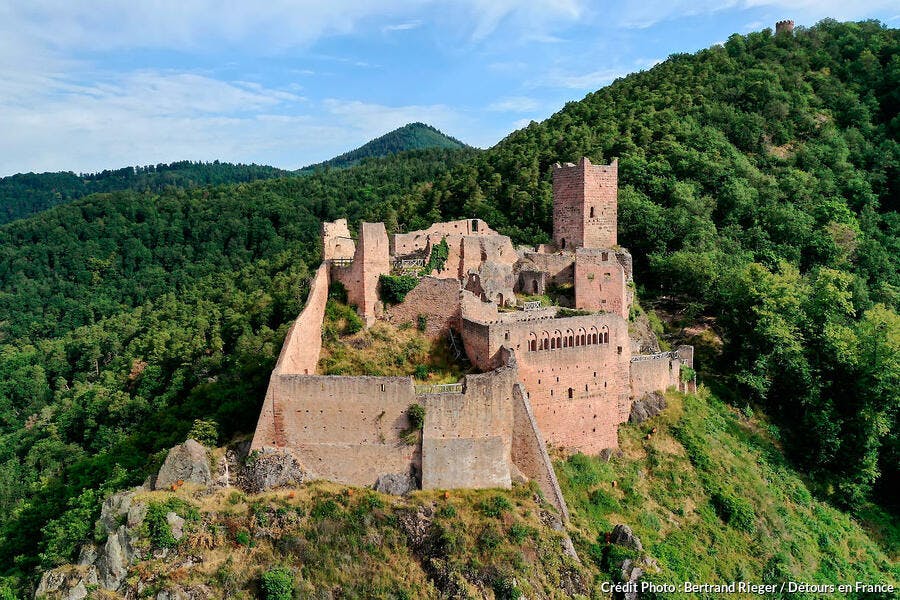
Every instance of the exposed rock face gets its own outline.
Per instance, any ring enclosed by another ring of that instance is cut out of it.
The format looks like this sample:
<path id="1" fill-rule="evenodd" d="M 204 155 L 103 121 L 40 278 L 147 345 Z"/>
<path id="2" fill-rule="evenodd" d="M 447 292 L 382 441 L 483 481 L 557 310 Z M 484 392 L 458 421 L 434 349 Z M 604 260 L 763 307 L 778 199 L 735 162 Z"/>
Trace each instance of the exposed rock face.
<path id="1" fill-rule="evenodd" d="M 637 582 L 644 573 L 643 569 L 630 559 L 626 559 L 623 563 L 621 569 L 621 573 L 622 581 L 628 583 Z M 634 586 L 634 590 L 625 592 L 623 596 L 624 600 L 635 600 L 639 597 L 637 592 L 638 586 Z"/>
<path id="2" fill-rule="evenodd" d="M 95 586 L 99 584 L 97 569 L 93 565 L 86 567 L 76 567 L 66 566 L 51 570 L 44 573 L 35 594 L 36 599 L 50 595 L 61 600 L 82 600 L 88 597 L 88 586 Z"/>
<path id="3" fill-rule="evenodd" d="M 188 482 L 206 486 L 212 484 L 212 478 L 210 466 L 205 447 L 193 439 L 189 439 L 183 444 L 173 447 L 169 452 L 154 482 L 154 490 L 168 489 L 180 482 Z"/>
<path id="4" fill-rule="evenodd" d="M 667 405 L 663 394 L 659 392 L 646 393 L 641 399 L 635 401 L 632 406 L 629 418 L 629 423 L 641 423 L 659 414 Z"/>
<path id="5" fill-rule="evenodd" d="M 401 496 L 405 495 L 417 489 L 418 487 L 415 477 L 409 474 L 386 474 L 379 476 L 374 487 L 376 491 L 387 494 Z"/>
<path id="6" fill-rule="evenodd" d="M 627 525 L 619 524 L 614 527 L 609 541 L 612 543 L 630 548 L 639 552 L 644 551 L 640 540 Z"/>
<path id="7" fill-rule="evenodd" d="M 109 590 L 119 590 L 124 580 L 135 555 L 133 543 L 137 536 L 137 530 L 146 514 L 147 506 L 133 502 L 135 490 L 112 495 L 104 501 L 97 525 L 99 534 L 108 536 L 101 545 L 87 544 L 81 548 L 77 566 L 64 566 L 44 573 L 36 597 L 50 594 L 68 600 L 80 600 L 87 597 L 89 586 L 100 586 Z"/>
<path id="8" fill-rule="evenodd" d="M 266 447 L 261 450 L 251 457 L 242 474 L 243 486 L 248 492 L 255 493 L 274 488 L 297 485 L 308 479 L 308 472 L 293 453 L 287 450 Z"/>
<path id="9" fill-rule="evenodd" d="M 166 515 L 166 520 L 171 530 L 173 536 L 175 540 L 180 540 L 184 534 L 184 526 L 185 520 L 174 512 L 168 512 Z"/>

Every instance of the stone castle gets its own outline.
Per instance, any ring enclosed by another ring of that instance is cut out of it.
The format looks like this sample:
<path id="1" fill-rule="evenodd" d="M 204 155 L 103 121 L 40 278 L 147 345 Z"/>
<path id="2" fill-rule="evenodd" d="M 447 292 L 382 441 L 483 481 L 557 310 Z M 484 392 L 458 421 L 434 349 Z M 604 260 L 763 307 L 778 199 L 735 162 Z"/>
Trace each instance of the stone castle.
<path id="1" fill-rule="evenodd" d="M 521 249 L 477 218 L 436 224 L 425 230 L 388 235 L 382 223 L 360 223 L 358 239 L 352 237 L 345 220 L 323 224 L 323 261 L 312 282 L 306 306 L 289 331 L 271 378 L 252 444 L 254 450 L 273 448 L 289 451 L 310 475 L 353 485 L 371 485 L 384 476 L 405 477 L 426 489 L 509 487 L 513 482 L 535 479 L 547 500 L 568 516 L 545 444 L 592 454 L 617 446 L 617 427 L 628 419 L 633 403 L 650 392 L 692 389 L 694 382 L 682 376 L 683 367 L 693 368 L 693 348 L 686 345 L 668 353 L 629 334 L 629 316 L 634 294 L 631 255 L 617 244 L 617 163 L 595 166 L 585 157 L 577 164 L 556 164 L 553 173 L 553 243 Z M 477 371 L 455 385 L 417 386 L 412 377 L 330 376 L 316 374 L 329 284 L 338 281 L 346 288 L 348 299 L 369 327 L 378 320 L 419 324 L 431 338 L 447 338 L 461 348 Z M 424 276 L 399 305 L 385 306 L 379 298 L 379 276 L 423 269 L 436 245 L 445 242 L 450 252 L 442 267 Z M 518 301 L 516 294 L 540 295 L 561 290 L 569 292 L 571 309 Z M 410 426 L 409 407 L 417 403 L 425 408 L 421 442 L 410 445 L 403 439 Z"/>

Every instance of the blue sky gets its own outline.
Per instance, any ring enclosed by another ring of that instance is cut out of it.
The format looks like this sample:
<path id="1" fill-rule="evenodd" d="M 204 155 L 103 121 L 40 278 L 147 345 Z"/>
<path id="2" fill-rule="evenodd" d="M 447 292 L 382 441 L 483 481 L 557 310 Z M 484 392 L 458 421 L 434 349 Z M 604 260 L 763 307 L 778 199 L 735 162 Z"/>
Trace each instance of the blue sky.
<path id="1" fill-rule="evenodd" d="M 900 21 L 898 0 L 646 0 L 642 2 L 561 0 L 347 1 L 270 0 L 261 5 L 233 0 L 82 0 L 0 0 L 0 174 L 65 170 L 81 172 L 186 159 L 262 163 L 293 169 L 331 157 L 410 121 L 425 121 L 474 146 L 488 147 L 531 120 L 540 120 L 625 74 L 650 67 L 675 52 L 692 51 L 725 41 L 729 35 L 771 27 L 780 18 L 793 18 L 798 25 L 811 25 L 825 17 L 848 19 L 876 18 L 893 27 Z"/>

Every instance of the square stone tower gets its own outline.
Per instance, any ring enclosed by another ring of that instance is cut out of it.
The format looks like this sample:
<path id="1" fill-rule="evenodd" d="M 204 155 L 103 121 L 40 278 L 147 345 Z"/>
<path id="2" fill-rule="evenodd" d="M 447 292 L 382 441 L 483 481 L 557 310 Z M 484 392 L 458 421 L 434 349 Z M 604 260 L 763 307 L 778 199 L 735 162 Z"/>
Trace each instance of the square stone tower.
<path id="1" fill-rule="evenodd" d="M 554 165 L 553 175 L 553 239 L 558 249 L 572 251 L 579 247 L 607 249 L 617 245 L 617 159 L 609 165 L 594 165 L 584 156 L 577 165 L 570 163 Z"/>

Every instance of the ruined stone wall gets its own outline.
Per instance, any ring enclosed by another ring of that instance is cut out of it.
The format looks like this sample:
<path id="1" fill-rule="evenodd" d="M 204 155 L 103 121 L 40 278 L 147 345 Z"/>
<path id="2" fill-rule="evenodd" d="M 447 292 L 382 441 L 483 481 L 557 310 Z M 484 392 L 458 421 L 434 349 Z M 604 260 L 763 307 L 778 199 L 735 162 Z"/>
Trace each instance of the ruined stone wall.
<path id="1" fill-rule="evenodd" d="M 403 233 L 394 234 L 391 239 L 391 254 L 397 257 L 413 254 L 427 248 L 430 240 L 432 244 L 439 242 L 443 237 L 451 235 L 471 235 L 486 236 L 499 235 L 493 230 L 482 219 L 464 219 L 450 222 L 435 223 L 427 229 Z"/>
<path id="2" fill-rule="evenodd" d="M 575 262 L 575 308 L 594 311 L 601 310 L 614 313 L 624 318 L 628 317 L 630 306 L 624 268 L 612 251 L 581 248 L 576 251 Z"/>
<path id="3" fill-rule="evenodd" d="M 361 223 L 359 241 L 351 264 L 346 266 L 334 265 L 330 273 L 334 279 L 341 282 L 347 288 L 348 303 L 357 307 L 358 312 L 369 327 L 373 324 L 378 313 L 380 305 L 378 294 L 378 284 L 380 275 L 390 273 L 390 264 L 389 245 L 386 231 L 383 223 Z"/>
<path id="4" fill-rule="evenodd" d="M 576 164 L 556 165 L 553 172 L 553 197 L 554 201 L 553 224 L 554 228 L 553 239 L 557 247 L 563 250 L 573 250 L 578 247 L 597 248 L 611 248 L 617 244 L 617 160 L 608 165 L 594 165 L 585 157 Z"/>
<path id="5" fill-rule="evenodd" d="M 323 251 L 323 258 L 325 261 L 334 259 L 343 260 L 352 259 L 355 253 L 355 242 L 352 238 L 347 223 L 347 219 L 339 219 L 333 222 L 323 222 L 322 227 Z"/>
<path id="6" fill-rule="evenodd" d="M 693 368 L 693 346 L 680 346 L 675 352 L 663 352 L 651 355 L 639 355 L 632 357 L 631 368 L 631 394 L 634 399 L 638 399 L 648 392 L 663 391 L 671 387 L 684 392 L 690 392 L 695 391 L 693 382 L 681 382 L 681 366 Z"/>
<path id="7" fill-rule="evenodd" d="M 396 325 L 411 323 L 413 327 L 418 327 L 419 316 L 423 315 L 427 322 L 425 333 L 429 338 L 441 338 L 446 336 L 450 328 L 460 329 L 460 283 L 454 279 L 443 279 L 425 276 L 421 279 L 416 287 L 407 294 L 403 303 L 388 308 L 385 312 L 386 319 Z"/>
<path id="8" fill-rule="evenodd" d="M 575 258 L 573 254 L 567 253 L 546 254 L 537 252 L 526 252 L 525 257 L 519 267 L 522 270 L 542 271 L 547 274 L 547 283 L 553 283 L 557 285 L 574 284 L 574 264 Z"/>
<path id="9" fill-rule="evenodd" d="M 408 377 L 364 377 L 282 375 L 273 374 L 262 415 L 251 446 L 253 450 L 268 446 L 291 448 L 303 465 L 313 476 L 352 485 L 372 485 L 380 474 L 419 472 L 421 461 L 418 445 L 409 446 L 401 439 L 403 431 L 409 427 L 407 412 L 409 406 L 416 401 L 412 379 Z"/>
<path id="10" fill-rule="evenodd" d="M 521 383 L 515 383 L 513 390 L 514 432 L 511 455 L 513 463 L 523 474 L 537 483 L 547 501 L 557 508 L 564 520 L 568 520 L 568 510 L 557 479 L 541 433 L 524 387 Z"/>
<path id="11" fill-rule="evenodd" d="M 512 462 L 511 455 L 514 420 L 512 394 L 516 379 L 515 367 L 506 366 L 489 373 L 465 376 L 464 393 L 450 394 L 431 394 L 419 397 L 425 408 L 425 422 L 422 446 L 422 489 L 511 487 Z"/>
<path id="12" fill-rule="evenodd" d="M 306 304 L 289 330 L 287 334 L 274 371 L 278 373 L 299 374 L 314 374 L 318 363 L 321 350 L 321 331 L 328 294 L 329 281 L 328 276 L 328 265 L 324 262 L 317 270 L 311 284 Z"/>

